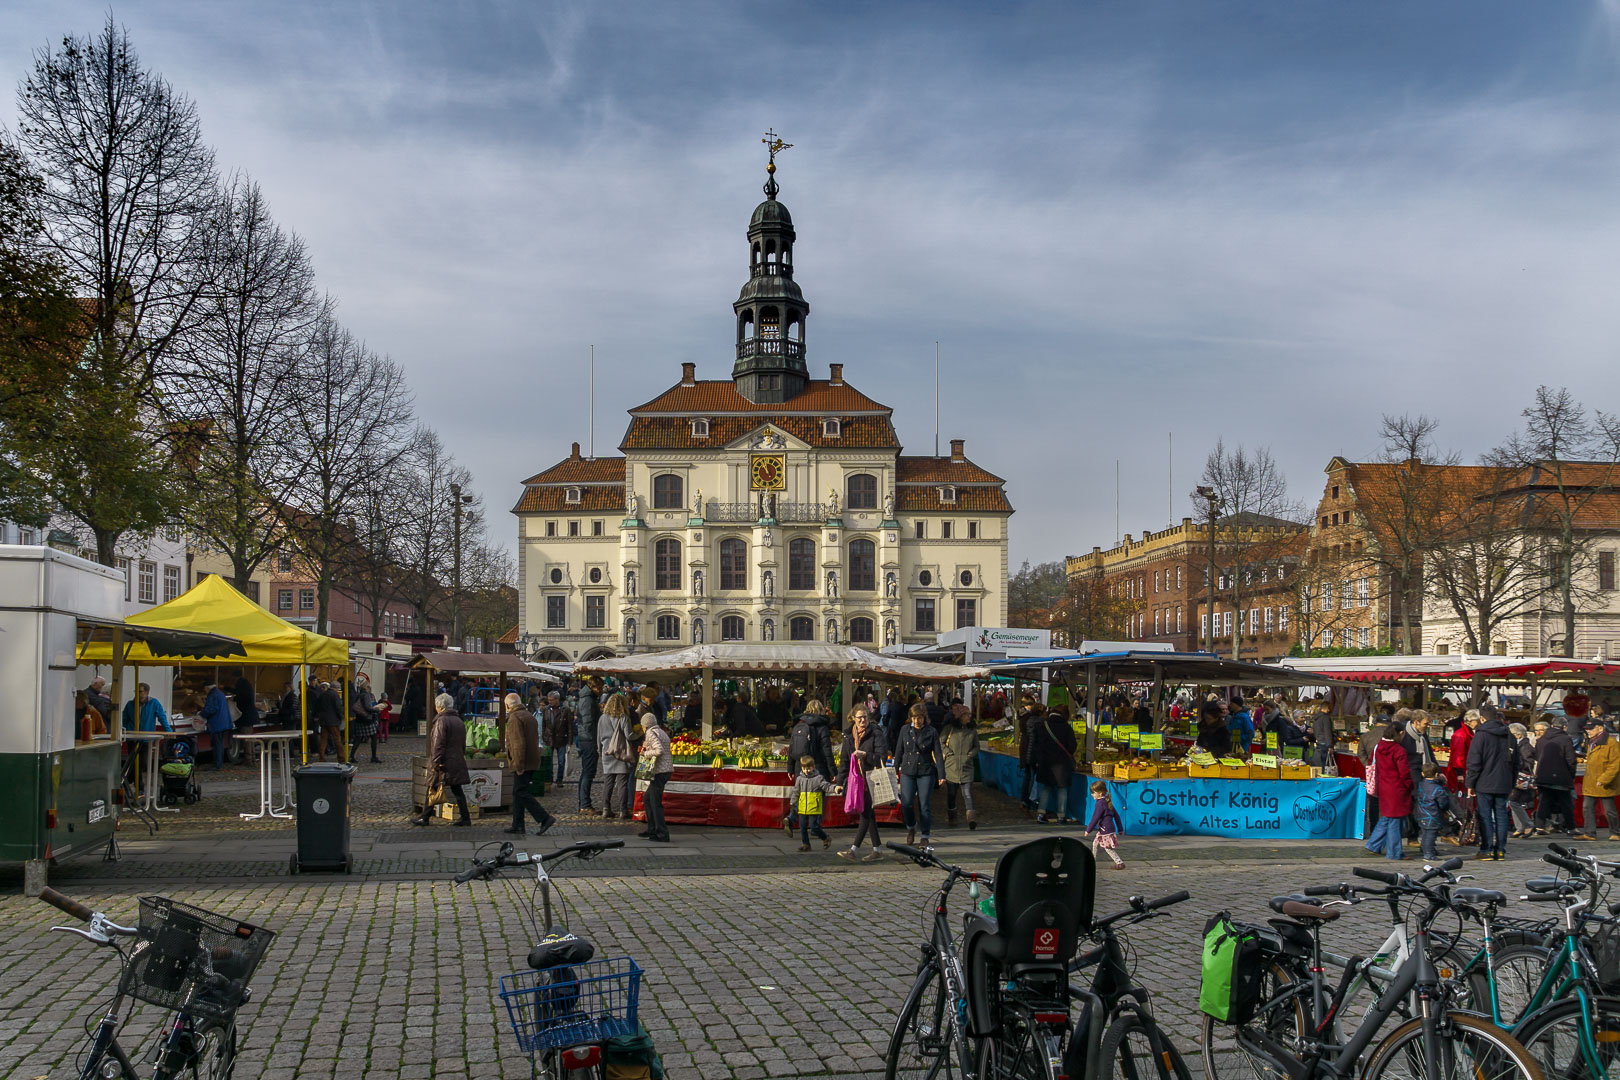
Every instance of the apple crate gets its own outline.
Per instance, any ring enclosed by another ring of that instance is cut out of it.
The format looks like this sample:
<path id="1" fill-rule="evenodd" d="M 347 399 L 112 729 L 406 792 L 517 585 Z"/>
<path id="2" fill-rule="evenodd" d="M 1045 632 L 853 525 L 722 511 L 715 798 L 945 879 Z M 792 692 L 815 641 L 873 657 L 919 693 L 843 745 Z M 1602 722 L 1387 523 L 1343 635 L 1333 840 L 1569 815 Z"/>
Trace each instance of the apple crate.
<path id="1" fill-rule="evenodd" d="M 1297 763 L 1282 763 L 1280 770 L 1280 780 L 1308 780 L 1312 778 L 1312 770 L 1310 766 Z"/>
<path id="2" fill-rule="evenodd" d="M 1116 766 L 1115 775 L 1116 780 L 1133 781 L 1157 779 L 1160 774 L 1158 766 L 1147 762 L 1133 761 Z"/>
<path id="3" fill-rule="evenodd" d="M 1219 778 L 1223 775 L 1222 768 L 1218 763 L 1206 765 L 1192 763 L 1187 766 L 1187 775 L 1192 778 Z"/>
<path id="4" fill-rule="evenodd" d="M 1218 776 L 1224 779 L 1248 779 L 1250 775 L 1250 768 L 1247 764 L 1234 766 L 1217 764 Z"/>

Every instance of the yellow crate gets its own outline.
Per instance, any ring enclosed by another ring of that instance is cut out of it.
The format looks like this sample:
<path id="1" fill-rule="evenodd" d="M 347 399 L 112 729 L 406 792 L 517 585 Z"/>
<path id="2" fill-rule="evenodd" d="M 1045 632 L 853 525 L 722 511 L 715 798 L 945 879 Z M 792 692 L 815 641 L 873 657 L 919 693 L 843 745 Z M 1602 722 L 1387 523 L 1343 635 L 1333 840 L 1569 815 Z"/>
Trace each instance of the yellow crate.
<path id="1" fill-rule="evenodd" d="M 1258 780 L 1276 780 L 1281 778 L 1280 768 L 1265 768 L 1250 762 L 1248 769 L 1248 778 Z"/>
<path id="2" fill-rule="evenodd" d="M 1219 778 L 1228 779 L 1248 779 L 1250 774 L 1249 765 L 1231 766 L 1217 764 Z"/>
<path id="3" fill-rule="evenodd" d="M 1189 777 L 1189 767 L 1184 765 L 1160 764 L 1158 768 L 1158 779 L 1180 779 Z"/>
<path id="4" fill-rule="evenodd" d="M 1188 774 L 1192 778 L 1221 778 L 1222 774 L 1222 767 L 1218 764 L 1203 765 L 1191 764 L 1187 766 Z"/>
<path id="5" fill-rule="evenodd" d="M 1307 780 L 1312 778 L 1312 770 L 1310 766 L 1293 763 L 1286 763 L 1281 766 L 1281 780 Z"/>
<path id="6" fill-rule="evenodd" d="M 1116 778 L 1127 780 L 1145 780 L 1156 779 L 1159 775 L 1159 767 L 1149 762 L 1135 761 L 1128 763 L 1124 763 L 1116 768 Z"/>

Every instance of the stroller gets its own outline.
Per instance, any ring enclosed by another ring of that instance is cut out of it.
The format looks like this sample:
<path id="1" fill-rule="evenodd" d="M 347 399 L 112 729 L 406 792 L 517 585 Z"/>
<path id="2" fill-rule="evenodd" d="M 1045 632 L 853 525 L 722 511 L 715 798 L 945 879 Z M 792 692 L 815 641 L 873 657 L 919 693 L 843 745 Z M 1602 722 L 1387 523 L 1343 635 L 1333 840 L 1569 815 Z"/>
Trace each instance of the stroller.
<path id="1" fill-rule="evenodd" d="M 159 767 L 161 786 L 159 800 L 162 805 L 172 806 L 179 802 L 194 804 L 202 798 L 202 792 L 194 777 L 195 769 L 191 744 L 185 740 L 175 740 L 168 745 L 162 762 Z"/>

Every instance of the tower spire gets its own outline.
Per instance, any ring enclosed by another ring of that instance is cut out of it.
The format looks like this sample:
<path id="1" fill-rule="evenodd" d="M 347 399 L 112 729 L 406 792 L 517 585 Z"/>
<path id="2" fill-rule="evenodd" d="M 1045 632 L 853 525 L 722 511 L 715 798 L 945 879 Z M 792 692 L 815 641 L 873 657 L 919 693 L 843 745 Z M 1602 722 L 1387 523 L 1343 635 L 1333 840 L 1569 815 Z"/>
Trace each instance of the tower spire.
<path id="1" fill-rule="evenodd" d="M 786 149 L 791 148 L 793 144 L 786 143 L 772 130 L 768 130 L 761 142 L 768 147 L 767 181 L 763 189 L 767 199 L 775 200 L 779 191 L 779 187 L 774 176 L 776 170 L 775 159 L 776 154 Z"/>
<path id="2" fill-rule="evenodd" d="M 808 381 L 804 329 L 809 307 L 793 277 L 794 228 L 788 209 L 776 199 L 779 189 L 775 177 L 775 156 L 791 146 L 770 130 L 762 141 L 768 150 L 766 200 L 755 208 L 748 228 L 749 278 L 733 306 L 737 321 L 736 358 L 732 376 L 739 393 L 753 402 L 786 402 L 803 392 Z"/>

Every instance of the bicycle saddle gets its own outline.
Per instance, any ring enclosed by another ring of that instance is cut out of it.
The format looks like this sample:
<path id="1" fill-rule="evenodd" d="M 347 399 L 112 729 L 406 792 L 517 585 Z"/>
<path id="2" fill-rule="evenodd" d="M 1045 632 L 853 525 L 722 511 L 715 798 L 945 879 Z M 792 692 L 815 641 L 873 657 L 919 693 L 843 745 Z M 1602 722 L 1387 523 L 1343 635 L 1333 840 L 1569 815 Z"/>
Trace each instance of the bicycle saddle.
<path id="1" fill-rule="evenodd" d="M 1463 887 L 1451 889 L 1451 896 L 1454 901 L 1464 904 L 1491 905 L 1501 906 L 1507 904 L 1507 898 L 1505 894 L 1499 891 L 1473 887 Z"/>
<path id="2" fill-rule="evenodd" d="M 1271 909 L 1289 918 L 1316 920 L 1324 922 L 1336 920 L 1340 914 L 1338 910 L 1326 908 L 1310 902 L 1296 894 L 1273 897 L 1269 902 Z"/>
<path id="3" fill-rule="evenodd" d="M 592 942 L 565 931 L 560 932 L 552 931 L 532 948 L 528 955 L 529 968 L 537 970 L 564 965 L 581 964 L 590 961 L 594 955 L 594 946 Z"/>
<path id="4" fill-rule="evenodd" d="M 1567 888 L 1573 889 L 1570 883 L 1554 877 L 1538 877 L 1527 880 L 1525 884 L 1527 891 L 1535 893 L 1551 893 Z"/>

